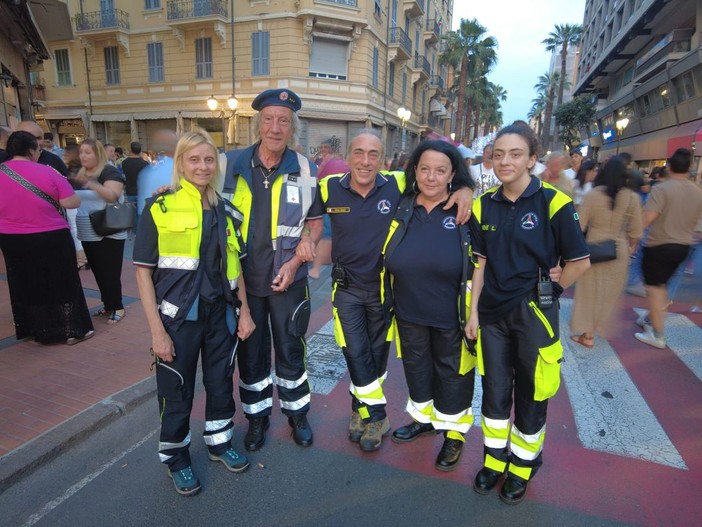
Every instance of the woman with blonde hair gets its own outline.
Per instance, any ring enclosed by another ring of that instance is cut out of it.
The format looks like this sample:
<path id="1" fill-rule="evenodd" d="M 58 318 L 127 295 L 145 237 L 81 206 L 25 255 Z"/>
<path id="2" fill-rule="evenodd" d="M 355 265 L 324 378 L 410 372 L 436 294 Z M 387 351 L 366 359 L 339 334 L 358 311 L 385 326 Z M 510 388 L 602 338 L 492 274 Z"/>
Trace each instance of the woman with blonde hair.
<path id="1" fill-rule="evenodd" d="M 81 143 L 79 155 L 82 167 L 74 178 L 75 184 L 82 189 L 75 192 L 81 197 L 81 204 L 76 217 L 77 234 L 100 291 L 103 305 L 96 315 L 108 317 L 108 323 L 113 324 L 118 322 L 126 315 L 122 301 L 121 276 L 124 247 L 127 231 L 122 231 L 106 236 L 101 236 L 96 233 L 90 221 L 90 212 L 104 209 L 110 203 L 114 203 L 120 200 L 124 189 L 125 179 L 118 169 L 108 163 L 106 151 L 99 140 L 88 138 Z"/>
<path id="2" fill-rule="evenodd" d="M 231 472 L 243 472 L 249 465 L 247 458 L 237 453 L 232 446 L 234 405 L 233 394 L 233 376 L 238 339 L 248 339 L 255 327 L 249 311 L 239 262 L 241 213 L 217 194 L 219 171 L 217 148 L 205 131 L 193 131 L 181 137 L 175 148 L 172 190 L 147 200 L 138 227 L 134 253 L 140 295 L 152 338 L 152 351 L 156 358 L 157 388 L 161 425 L 159 457 L 166 464 L 177 493 L 187 496 L 199 493 L 200 484 L 191 467 L 189 422 L 193 401 L 198 360 L 201 355 L 206 400 L 204 440 L 208 448 L 210 460 L 221 462 Z"/>

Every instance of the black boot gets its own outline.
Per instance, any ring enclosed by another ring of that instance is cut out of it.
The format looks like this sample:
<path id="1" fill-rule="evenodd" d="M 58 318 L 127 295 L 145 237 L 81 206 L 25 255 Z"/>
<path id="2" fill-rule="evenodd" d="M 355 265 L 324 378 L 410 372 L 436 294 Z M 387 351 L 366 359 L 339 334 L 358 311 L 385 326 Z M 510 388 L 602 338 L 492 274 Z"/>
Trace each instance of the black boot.
<path id="1" fill-rule="evenodd" d="M 503 485 L 499 497 L 503 502 L 511 505 L 515 505 L 523 501 L 527 488 L 528 482 L 510 475 L 508 476 Z"/>
<path id="2" fill-rule="evenodd" d="M 446 437 L 442 447 L 437 457 L 435 464 L 435 469 L 443 471 L 451 471 L 457 468 L 459 460 L 461 456 L 464 441 L 457 439 Z"/>
<path id="3" fill-rule="evenodd" d="M 244 445 L 247 451 L 257 451 L 265 444 L 265 431 L 270 427 L 270 421 L 268 416 L 263 417 L 249 418 L 249 427 L 244 439 Z"/>
<path id="4" fill-rule="evenodd" d="M 296 444 L 305 447 L 311 446 L 313 442 L 313 433 L 305 414 L 290 416 L 288 419 L 289 424 L 292 428 L 292 435 Z"/>
<path id="5" fill-rule="evenodd" d="M 485 495 L 489 494 L 491 490 L 495 487 L 502 475 L 501 474 L 486 467 L 483 467 L 477 474 L 473 484 L 473 488 L 478 494 Z"/>
<path id="6" fill-rule="evenodd" d="M 399 428 L 394 431 L 392 435 L 392 441 L 400 443 L 409 442 L 413 441 L 419 437 L 430 434 L 435 433 L 435 427 L 430 423 L 420 423 L 414 420 L 413 422 L 405 426 Z"/>

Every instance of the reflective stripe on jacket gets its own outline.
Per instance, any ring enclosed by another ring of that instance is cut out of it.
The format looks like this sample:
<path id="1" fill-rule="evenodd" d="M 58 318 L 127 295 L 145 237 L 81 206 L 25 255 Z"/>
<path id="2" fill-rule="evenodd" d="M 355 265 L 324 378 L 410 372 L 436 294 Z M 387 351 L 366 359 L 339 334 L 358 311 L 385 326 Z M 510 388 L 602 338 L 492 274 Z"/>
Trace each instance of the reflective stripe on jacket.
<path id="1" fill-rule="evenodd" d="M 317 193 L 317 179 L 311 174 L 310 163 L 304 156 L 286 148 L 279 169 L 280 175 L 276 176 L 271 187 L 271 212 L 272 216 L 270 237 L 274 253 L 274 272 L 277 273 L 281 266 L 292 258 L 303 230 L 305 219 Z M 253 198 L 252 194 L 253 176 L 253 156 L 258 145 L 253 145 L 229 157 L 223 194 L 243 213 L 244 219 L 241 229 L 243 240 L 248 241 L 249 230 Z"/>
<path id="2" fill-rule="evenodd" d="M 181 180 L 181 187 L 178 191 L 157 197 L 149 208 L 158 233 L 158 249 L 159 257 L 154 277 L 156 298 L 164 325 L 177 329 L 185 319 L 193 303 L 199 294 L 199 287 L 196 281 L 200 260 L 200 248 L 202 236 L 202 197 L 198 190 L 186 180 Z M 230 303 L 234 301 L 232 293 L 236 288 L 241 269 L 239 258 L 241 247 L 238 228 L 242 221 L 242 214 L 222 198 L 213 209 L 217 222 L 217 233 L 222 261 L 222 286 L 225 298 Z"/>

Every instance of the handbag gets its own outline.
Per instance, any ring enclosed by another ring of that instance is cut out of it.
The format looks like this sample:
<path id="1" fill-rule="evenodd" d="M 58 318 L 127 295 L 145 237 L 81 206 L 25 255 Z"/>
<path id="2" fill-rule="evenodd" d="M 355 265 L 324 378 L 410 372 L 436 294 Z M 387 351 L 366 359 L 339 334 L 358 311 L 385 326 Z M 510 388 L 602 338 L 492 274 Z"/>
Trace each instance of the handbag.
<path id="1" fill-rule="evenodd" d="M 39 197 L 46 201 L 54 207 L 64 220 L 67 220 L 66 210 L 54 199 L 15 171 L 8 167 L 4 164 L 0 164 L 0 171 L 3 172 L 16 182 Z"/>
<path id="2" fill-rule="evenodd" d="M 591 264 L 601 263 L 617 259 L 617 245 L 615 239 L 607 239 L 596 242 L 588 242 L 587 245 L 590 252 L 590 260 Z M 628 221 L 622 223 L 622 230 L 623 232 Z M 627 211 L 630 204 L 627 205 Z M 629 213 L 625 216 L 628 217 Z"/>
<path id="3" fill-rule="evenodd" d="M 108 203 L 104 209 L 93 211 L 89 213 L 89 218 L 95 232 L 98 236 L 107 236 L 136 227 L 136 204 L 123 199 L 114 203 Z"/>
<path id="4" fill-rule="evenodd" d="M 588 248 L 590 252 L 590 261 L 592 264 L 605 262 L 615 260 L 617 257 L 617 253 L 616 240 L 612 239 L 606 239 L 598 242 L 588 243 Z"/>

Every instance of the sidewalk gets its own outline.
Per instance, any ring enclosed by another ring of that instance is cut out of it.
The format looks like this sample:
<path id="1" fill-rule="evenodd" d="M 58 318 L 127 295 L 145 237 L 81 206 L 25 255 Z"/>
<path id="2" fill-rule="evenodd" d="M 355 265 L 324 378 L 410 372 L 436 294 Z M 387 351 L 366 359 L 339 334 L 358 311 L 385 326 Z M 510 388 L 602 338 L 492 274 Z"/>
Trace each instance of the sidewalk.
<path id="1" fill-rule="evenodd" d="M 0 252 L 0 493 L 38 466 L 60 453 L 72 444 L 128 411 L 131 407 L 155 396 L 155 378 L 150 369 L 153 359 L 149 352 L 151 341 L 138 293 L 134 269 L 130 258 L 124 258 L 122 285 L 126 316 L 119 324 L 109 325 L 104 318 L 94 318 L 95 336 L 91 339 L 73 346 L 63 344 L 44 346 L 29 340 L 17 341 L 15 337 L 4 260 Z M 81 271 L 80 275 L 90 311 L 94 313 L 102 306 L 92 271 Z M 329 272 L 327 267 L 321 279 L 309 281 L 311 294 L 318 290 L 328 298 Z M 124 252 L 129 255 L 132 248 L 128 246 Z"/>

